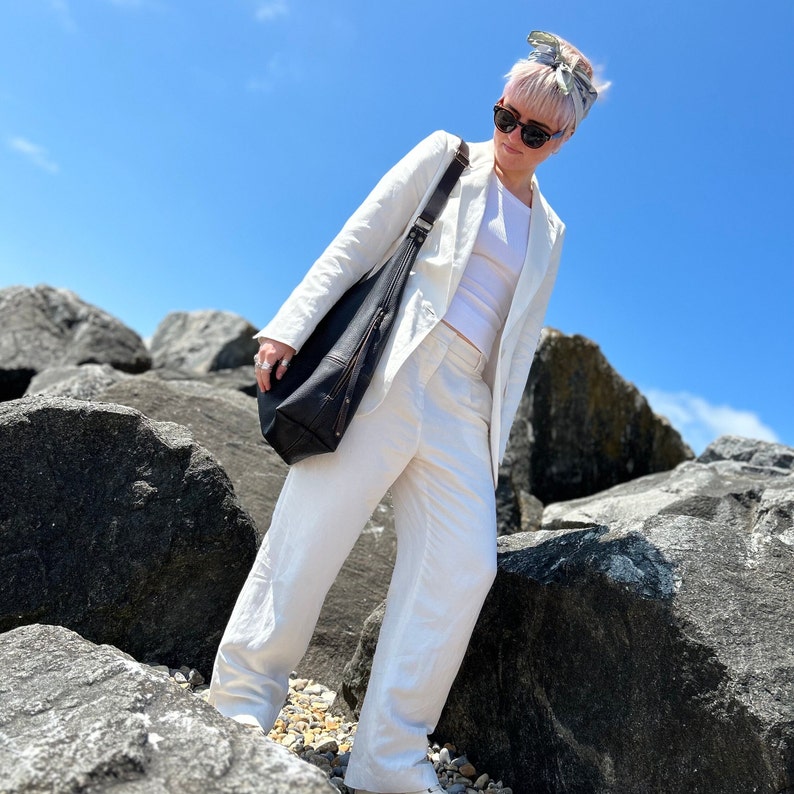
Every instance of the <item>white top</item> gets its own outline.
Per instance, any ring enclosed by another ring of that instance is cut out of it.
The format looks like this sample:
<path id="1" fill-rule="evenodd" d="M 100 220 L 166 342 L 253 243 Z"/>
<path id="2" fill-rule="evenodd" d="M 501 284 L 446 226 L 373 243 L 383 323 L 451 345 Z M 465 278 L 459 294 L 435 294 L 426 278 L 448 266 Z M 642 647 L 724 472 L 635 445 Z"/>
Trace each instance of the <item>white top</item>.
<path id="1" fill-rule="evenodd" d="M 529 232 L 530 208 L 507 190 L 496 177 L 490 180 L 484 215 L 471 255 L 444 319 L 451 326 L 475 345 L 486 357 L 490 354 L 497 335 L 506 319 L 526 254 Z"/>

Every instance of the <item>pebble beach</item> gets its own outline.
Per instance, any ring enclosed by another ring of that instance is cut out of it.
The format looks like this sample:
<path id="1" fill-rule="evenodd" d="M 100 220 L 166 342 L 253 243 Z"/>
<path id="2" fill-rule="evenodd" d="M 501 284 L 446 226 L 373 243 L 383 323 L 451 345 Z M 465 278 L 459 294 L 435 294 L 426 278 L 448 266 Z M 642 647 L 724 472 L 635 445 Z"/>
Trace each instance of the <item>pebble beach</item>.
<path id="1" fill-rule="evenodd" d="M 337 693 L 311 679 L 290 678 L 288 697 L 273 728 L 268 735 L 270 739 L 284 746 L 301 758 L 321 769 L 341 794 L 354 794 L 354 790 L 345 786 L 344 779 L 351 750 L 355 740 L 356 724 L 334 713 L 333 708 Z M 450 743 L 443 746 L 433 744 L 428 746 L 428 757 L 433 763 L 440 786 L 450 794 L 513 794 L 512 789 L 499 780 L 493 780 L 486 771 L 477 768 Z M 206 700 L 209 689 L 199 671 L 185 666 L 178 669 L 155 664 L 154 668 L 167 673 L 176 685 Z"/>

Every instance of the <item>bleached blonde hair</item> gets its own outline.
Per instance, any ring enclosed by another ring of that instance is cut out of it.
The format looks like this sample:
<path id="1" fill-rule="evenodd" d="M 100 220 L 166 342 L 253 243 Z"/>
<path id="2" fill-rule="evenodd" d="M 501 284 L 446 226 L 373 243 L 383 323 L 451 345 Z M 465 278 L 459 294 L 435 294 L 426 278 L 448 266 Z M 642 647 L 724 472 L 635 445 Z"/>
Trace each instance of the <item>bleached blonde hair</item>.
<path id="1" fill-rule="evenodd" d="M 525 57 L 516 62 L 505 76 L 506 80 L 504 92 L 534 110 L 538 116 L 554 124 L 558 130 L 574 131 L 576 124 L 576 114 L 573 97 L 561 90 L 555 73 L 555 69 L 543 63 Z M 560 54 L 571 70 L 582 69 L 600 95 L 610 84 L 605 81 L 596 82 L 592 65 L 583 53 L 567 41 L 557 36 L 560 47 Z"/>

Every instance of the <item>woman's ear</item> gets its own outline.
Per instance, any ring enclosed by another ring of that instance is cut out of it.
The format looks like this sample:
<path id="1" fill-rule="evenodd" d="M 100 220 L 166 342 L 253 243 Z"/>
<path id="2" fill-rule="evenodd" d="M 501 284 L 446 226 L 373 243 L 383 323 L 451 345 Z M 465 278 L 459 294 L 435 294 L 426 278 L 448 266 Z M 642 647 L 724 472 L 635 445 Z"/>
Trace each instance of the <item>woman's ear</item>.
<path id="1" fill-rule="evenodd" d="M 570 140 L 574 134 L 575 129 L 568 129 L 560 139 L 558 148 L 557 152 L 561 148 L 563 144 Z"/>
<path id="2" fill-rule="evenodd" d="M 559 153 L 563 146 L 573 135 L 575 130 L 571 129 L 566 131 L 561 137 L 553 142 L 556 144 L 554 149 L 552 153 L 555 155 Z"/>

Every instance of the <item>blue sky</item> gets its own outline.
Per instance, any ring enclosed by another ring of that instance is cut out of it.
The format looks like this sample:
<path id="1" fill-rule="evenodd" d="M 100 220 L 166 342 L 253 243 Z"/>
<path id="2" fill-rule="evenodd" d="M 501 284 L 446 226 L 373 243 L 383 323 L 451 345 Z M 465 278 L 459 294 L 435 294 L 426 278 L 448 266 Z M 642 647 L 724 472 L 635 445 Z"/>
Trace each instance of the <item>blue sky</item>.
<path id="1" fill-rule="evenodd" d="M 562 266 L 546 322 L 568 334 L 581 334 L 596 342 L 620 374 L 637 385 L 657 410 L 667 415 L 697 451 L 717 435 L 730 432 L 794 444 L 794 362 L 791 311 L 794 294 L 794 251 L 791 186 L 794 175 L 794 122 L 790 88 L 794 65 L 794 5 L 790 0 L 630 2 L 503 3 L 418 0 L 339 0 L 333 3 L 284 0 L 4 0 L 0 6 L 0 286 L 45 283 L 72 290 L 148 337 L 169 311 L 217 308 L 235 312 L 262 326 L 383 172 L 422 137 L 441 127 L 476 141 L 492 136 L 491 111 L 511 63 L 529 51 L 524 39 L 531 29 L 551 30 L 570 39 L 591 57 L 614 84 L 567 146 L 538 170 L 543 191 L 568 226 Z"/>

